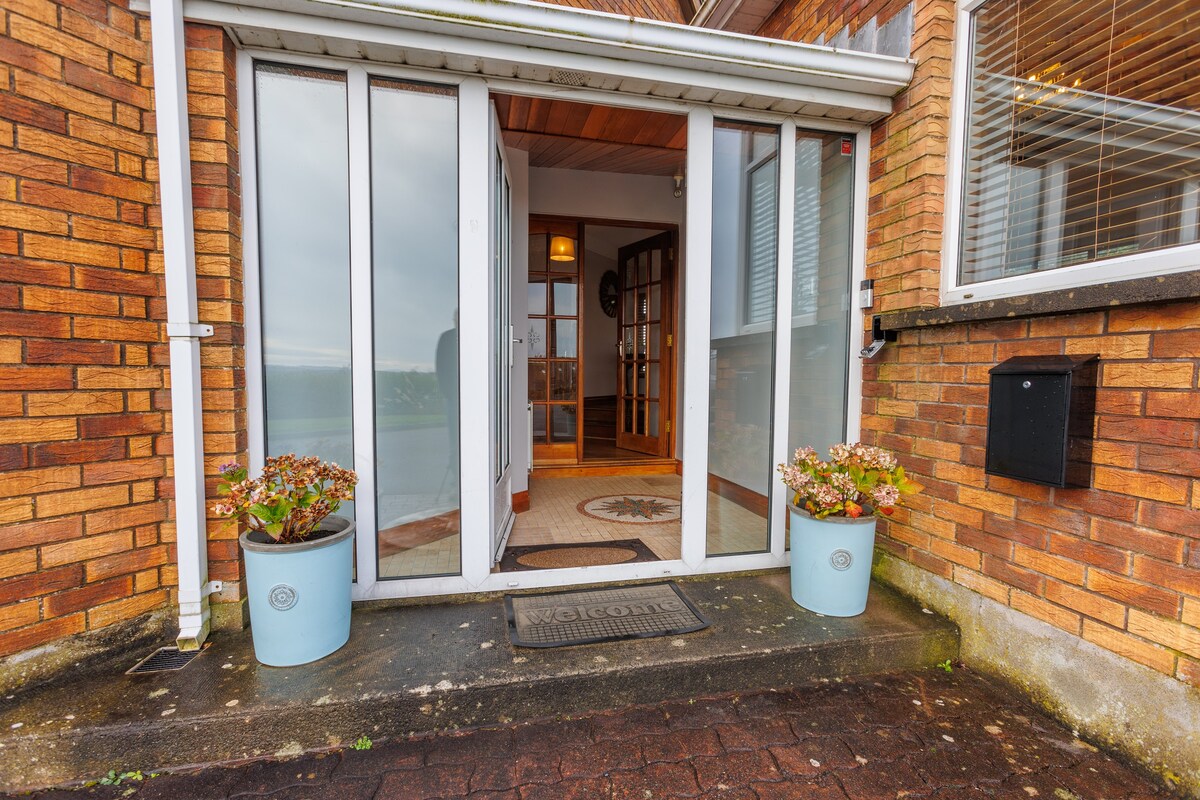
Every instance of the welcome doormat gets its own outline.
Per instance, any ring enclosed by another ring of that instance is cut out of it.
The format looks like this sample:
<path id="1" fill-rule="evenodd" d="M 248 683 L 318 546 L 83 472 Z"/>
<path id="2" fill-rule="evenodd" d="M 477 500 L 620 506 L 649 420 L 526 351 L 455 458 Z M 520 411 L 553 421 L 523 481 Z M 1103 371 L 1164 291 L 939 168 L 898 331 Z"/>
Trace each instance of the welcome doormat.
<path id="1" fill-rule="evenodd" d="M 683 634 L 705 629 L 710 623 L 674 584 L 669 582 L 599 589 L 576 590 L 530 595 L 505 595 L 505 601 L 510 639 L 514 646 L 544 648 Z"/>
<path id="2" fill-rule="evenodd" d="M 578 567 L 610 564 L 655 561 L 660 559 L 645 543 L 638 539 L 539 545 L 508 546 L 499 565 L 502 572 L 541 569 Z"/>

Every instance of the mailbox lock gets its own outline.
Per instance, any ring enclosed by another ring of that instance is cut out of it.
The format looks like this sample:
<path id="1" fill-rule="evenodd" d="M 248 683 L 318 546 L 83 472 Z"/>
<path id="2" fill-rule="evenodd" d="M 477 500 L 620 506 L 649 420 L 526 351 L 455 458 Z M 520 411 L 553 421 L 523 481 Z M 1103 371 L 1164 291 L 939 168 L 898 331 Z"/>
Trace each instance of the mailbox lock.
<path id="1" fill-rule="evenodd" d="M 1026 380 L 1022 382 L 1022 387 L 1026 389 L 1029 389 L 1032 385 L 1031 381 L 1027 380 Z"/>

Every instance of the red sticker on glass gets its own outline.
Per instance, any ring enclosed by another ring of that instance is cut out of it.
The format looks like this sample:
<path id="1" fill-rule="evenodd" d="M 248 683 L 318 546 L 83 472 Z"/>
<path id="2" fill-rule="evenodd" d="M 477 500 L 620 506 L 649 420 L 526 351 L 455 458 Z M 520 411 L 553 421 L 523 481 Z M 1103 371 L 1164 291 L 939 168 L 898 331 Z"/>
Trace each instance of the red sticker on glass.
<path id="1" fill-rule="evenodd" d="M 853 151 L 853 143 L 851 138 L 843 138 L 841 141 L 841 155 L 846 156 L 852 155 Z"/>

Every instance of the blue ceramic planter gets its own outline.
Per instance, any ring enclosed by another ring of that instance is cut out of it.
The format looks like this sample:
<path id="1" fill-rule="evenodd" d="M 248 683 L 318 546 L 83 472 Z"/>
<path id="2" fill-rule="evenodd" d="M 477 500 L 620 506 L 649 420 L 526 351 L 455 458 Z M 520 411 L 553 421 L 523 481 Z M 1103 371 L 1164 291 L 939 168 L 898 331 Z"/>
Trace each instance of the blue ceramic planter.
<path id="1" fill-rule="evenodd" d="M 336 530 L 335 534 L 312 541 L 289 544 L 271 543 L 264 534 L 248 531 L 239 537 L 245 558 L 251 626 L 256 659 L 267 666 L 293 666 L 317 660 L 339 649 L 349 638 L 351 615 L 351 594 L 354 521 L 332 516 L 322 523 L 321 530 Z"/>
<path id="2" fill-rule="evenodd" d="M 826 616 L 849 617 L 861 614 L 866 608 L 870 580 L 876 522 L 875 516 L 865 516 L 855 519 L 844 517 L 829 517 L 819 521 L 803 510 L 791 506 L 790 546 L 791 550 L 791 587 L 793 600 L 802 607 Z"/>

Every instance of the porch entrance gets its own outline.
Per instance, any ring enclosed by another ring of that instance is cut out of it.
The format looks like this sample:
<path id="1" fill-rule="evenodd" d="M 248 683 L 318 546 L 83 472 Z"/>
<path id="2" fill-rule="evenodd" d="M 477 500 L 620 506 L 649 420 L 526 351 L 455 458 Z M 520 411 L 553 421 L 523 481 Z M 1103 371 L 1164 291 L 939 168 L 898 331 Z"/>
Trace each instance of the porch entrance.
<path id="1" fill-rule="evenodd" d="M 523 164 L 528 179 L 527 270 L 513 276 L 514 328 L 524 358 L 517 358 L 514 385 L 527 386 L 528 395 L 514 404 L 513 430 L 521 429 L 520 406 L 526 411 L 529 461 L 528 489 L 513 492 L 517 517 L 498 570 L 563 567 L 680 558 L 681 487 L 674 447 L 677 427 L 676 352 L 680 319 L 677 280 L 682 264 L 679 233 L 684 212 L 681 187 L 685 170 L 687 119 L 684 115 L 561 100 L 493 94 L 491 98 L 509 155 Z M 524 561 L 529 552 L 543 546 L 582 546 L 578 553 L 555 549 Z M 585 548 L 604 543 L 604 553 Z"/>

